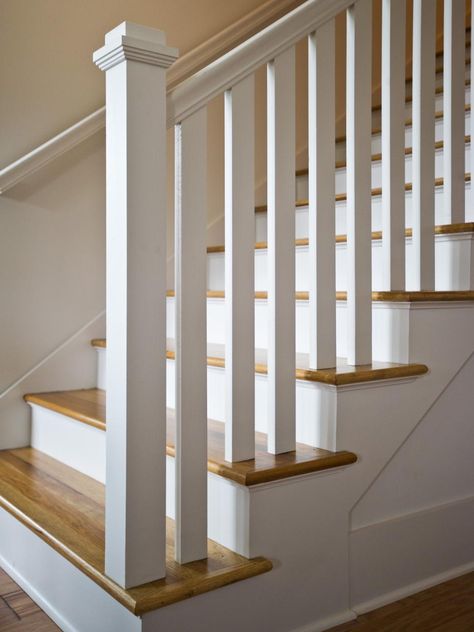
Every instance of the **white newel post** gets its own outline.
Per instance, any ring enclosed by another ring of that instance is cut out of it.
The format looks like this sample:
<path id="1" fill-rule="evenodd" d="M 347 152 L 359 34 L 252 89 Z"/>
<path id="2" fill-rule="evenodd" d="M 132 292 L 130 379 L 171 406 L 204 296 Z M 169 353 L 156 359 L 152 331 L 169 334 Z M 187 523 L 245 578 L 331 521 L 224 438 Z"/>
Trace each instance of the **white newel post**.
<path id="1" fill-rule="evenodd" d="M 105 46 L 94 54 L 94 61 L 106 74 L 107 234 L 107 412 L 105 566 L 106 574 L 123 587 L 131 587 L 163 577 L 165 573 L 166 520 L 165 516 L 166 392 L 165 383 L 166 363 L 166 70 L 177 57 L 177 50 L 167 47 L 164 32 L 124 22 L 106 35 Z"/>

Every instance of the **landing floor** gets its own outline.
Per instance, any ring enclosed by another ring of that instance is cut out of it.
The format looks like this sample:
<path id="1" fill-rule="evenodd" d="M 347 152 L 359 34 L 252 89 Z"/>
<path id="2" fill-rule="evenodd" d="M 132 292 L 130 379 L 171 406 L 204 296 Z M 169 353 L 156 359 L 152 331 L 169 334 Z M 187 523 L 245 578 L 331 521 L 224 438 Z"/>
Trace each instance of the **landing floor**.
<path id="1" fill-rule="evenodd" d="M 329 632 L 470 632 L 474 631 L 474 572 L 473 572 L 434 587 L 360 616 L 355 621 L 332 628 Z"/>

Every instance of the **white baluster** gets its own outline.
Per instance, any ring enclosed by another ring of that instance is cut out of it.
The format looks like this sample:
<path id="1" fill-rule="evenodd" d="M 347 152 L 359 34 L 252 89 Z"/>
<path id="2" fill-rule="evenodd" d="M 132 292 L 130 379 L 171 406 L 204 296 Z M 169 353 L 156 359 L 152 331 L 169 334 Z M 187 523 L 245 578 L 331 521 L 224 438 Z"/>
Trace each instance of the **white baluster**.
<path id="1" fill-rule="evenodd" d="M 352 365 L 371 363 L 372 355 L 371 336 L 372 332 L 371 295 L 371 90 L 372 0 L 359 0 L 356 4 L 347 10 L 347 88 L 346 92 L 347 176 L 347 283 L 348 363 Z"/>
<path id="2" fill-rule="evenodd" d="M 225 459 L 230 462 L 251 459 L 255 456 L 255 347 L 254 337 L 255 309 L 254 290 L 255 226 L 254 191 L 255 187 L 254 160 L 254 78 L 252 74 L 225 93 L 225 295 L 226 317 L 225 369 L 226 389 L 225 444 Z"/>
<path id="3" fill-rule="evenodd" d="M 310 367 L 316 369 L 336 366 L 336 307 L 335 260 L 335 58 L 335 23 L 332 19 L 308 37 L 308 101 L 309 207 L 309 269 L 311 270 L 309 292 L 310 334 Z"/>
<path id="4" fill-rule="evenodd" d="M 465 118 L 464 106 L 465 102 L 465 0 L 444 0 L 444 55 L 443 78 L 443 110 L 444 114 L 443 123 L 444 145 L 443 158 L 444 192 L 444 210 L 446 218 L 450 218 L 451 223 L 461 223 L 465 221 Z"/>
<path id="5" fill-rule="evenodd" d="M 166 69 L 177 56 L 177 51 L 166 46 L 164 32 L 125 22 L 106 35 L 104 47 L 95 53 L 94 60 L 101 69 L 106 70 L 107 152 L 107 399 L 105 572 L 113 581 L 127 588 L 165 576 L 166 420 L 166 216 Z"/>
<path id="6" fill-rule="evenodd" d="M 405 35 L 406 3 L 399 0 L 383 0 L 382 11 L 382 65 L 381 70 L 382 92 L 382 254 L 383 290 L 405 290 L 405 156 L 404 149 L 405 105 Z"/>
<path id="7" fill-rule="evenodd" d="M 207 384 L 206 307 L 207 274 L 206 263 L 207 187 L 207 109 L 203 108 L 175 126 L 175 220 L 176 346 L 176 533 L 175 550 L 176 560 L 181 563 L 207 557 Z"/>
<path id="8" fill-rule="evenodd" d="M 412 241 L 414 252 L 413 282 L 416 290 L 433 290 L 435 281 L 435 256 L 434 252 L 435 196 L 434 188 L 435 168 L 435 76 L 436 59 L 435 54 L 436 22 L 436 5 L 430 0 L 414 0 L 413 11 L 413 53 L 412 114 L 413 122 L 412 133 L 412 145 L 413 149 L 412 160 L 413 169 L 412 176 L 413 185 L 412 196 L 412 218 L 413 234 Z"/>
<path id="9" fill-rule="evenodd" d="M 294 47 L 276 57 L 267 67 L 267 151 L 268 173 L 267 182 L 268 216 L 267 223 L 268 237 L 268 311 L 269 315 L 268 348 L 268 452 L 281 453 L 295 449 L 295 236 L 295 58 Z"/>

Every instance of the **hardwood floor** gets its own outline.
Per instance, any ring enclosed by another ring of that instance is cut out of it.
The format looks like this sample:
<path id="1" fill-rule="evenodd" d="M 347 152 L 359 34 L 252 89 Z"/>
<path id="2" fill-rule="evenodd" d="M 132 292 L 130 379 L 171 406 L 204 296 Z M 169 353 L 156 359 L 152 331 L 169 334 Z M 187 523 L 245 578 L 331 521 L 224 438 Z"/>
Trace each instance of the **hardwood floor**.
<path id="1" fill-rule="evenodd" d="M 360 616 L 355 621 L 332 628 L 329 632 L 474 632 L 474 572 L 462 576 L 378 609 Z"/>
<path id="2" fill-rule="evenodd" d="M 9 576 L 0 568 L 0 630 L 3 632 L 49 632 L 58 631 L 59 629 L 53 622 Z"/>

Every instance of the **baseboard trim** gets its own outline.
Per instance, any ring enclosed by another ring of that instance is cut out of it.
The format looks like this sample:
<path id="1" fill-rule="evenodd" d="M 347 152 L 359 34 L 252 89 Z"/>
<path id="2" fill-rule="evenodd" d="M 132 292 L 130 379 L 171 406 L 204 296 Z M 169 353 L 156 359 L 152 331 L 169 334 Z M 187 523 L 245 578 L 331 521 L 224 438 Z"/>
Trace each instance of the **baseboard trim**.
<path id="1" fill-rule="evenodd" d="M 11 565 L 4 557 L 0 555 L 0 566 L 31 598 L 56 624 L 64 632 L 81 632 L 73 627 L 35 588 L 32 584 Z"/>
<path id="2" fill-rule="evenodd" d="M 422 591 L 437 585 L 456 578 L 468 573 L 474 571 L 474 561 L 473 561 L 413 583 L 391 592 L 386 593 L 368 601 L 357 604 L 352 607 L 353 611 L 358 615 L 364 614 L 368 612 L 405 598 Z"/>
<path id="3" fill-rule="evenodd" d="M 324 631 L 339 625 L 355 620 L 357 617 L 356 613 L 352 610 L 347 609 L 329 617 L 316 621 L 301 627 L 296 628 L 291 632 L 324 632 Z"/>

